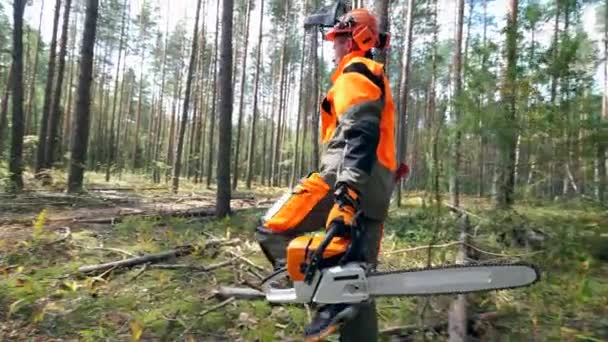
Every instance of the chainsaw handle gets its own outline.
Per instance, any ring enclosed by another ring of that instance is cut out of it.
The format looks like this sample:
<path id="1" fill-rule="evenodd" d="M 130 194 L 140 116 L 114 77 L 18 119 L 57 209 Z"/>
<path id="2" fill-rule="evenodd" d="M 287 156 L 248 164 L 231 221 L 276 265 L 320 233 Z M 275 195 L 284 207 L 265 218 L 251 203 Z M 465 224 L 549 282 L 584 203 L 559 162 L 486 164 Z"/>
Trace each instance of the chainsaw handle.
<path id="1" fill-rule="evenodd" d="M 335 225 L 330 225 L 330 227 L 326 233 L 323 240 L 315 251 L 313 256 L 312 256 L 311 260 L 306 269 L 305 278 L 304 280 L 309 286 L 314 278 L 315 273 L 318 269 L 320 263 L 323 258 L 323 254 L 325 250 L 332 240 L 336 235 L 338 231 L 339 227 Z"/>

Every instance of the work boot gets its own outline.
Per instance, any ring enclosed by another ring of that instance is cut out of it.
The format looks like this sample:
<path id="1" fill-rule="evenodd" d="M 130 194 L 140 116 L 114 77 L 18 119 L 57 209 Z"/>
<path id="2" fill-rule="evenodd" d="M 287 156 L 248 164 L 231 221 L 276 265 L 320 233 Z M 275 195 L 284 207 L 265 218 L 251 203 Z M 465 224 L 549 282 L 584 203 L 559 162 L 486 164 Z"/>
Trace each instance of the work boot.
<path id="1" fill-rule="evenodd" d="M 304 328 L 306 342 L 322 341 L 326 337 L 337 331 L 341 324 L 355 317 L 357 310 L 355 305 L 343 304 L 330 304 L 322 307 L 318 310 L 312 322 Z"/>

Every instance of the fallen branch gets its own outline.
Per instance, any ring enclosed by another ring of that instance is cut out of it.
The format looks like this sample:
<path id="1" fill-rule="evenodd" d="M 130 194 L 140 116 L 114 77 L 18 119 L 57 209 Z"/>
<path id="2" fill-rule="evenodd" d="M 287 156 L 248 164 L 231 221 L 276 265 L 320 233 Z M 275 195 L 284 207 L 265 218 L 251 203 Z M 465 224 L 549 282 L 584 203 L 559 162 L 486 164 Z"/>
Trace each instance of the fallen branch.
<path id="1" fill-rule="evenodd" d="M 230 297 L 230 298 L 202 312 L 198 315 L 199 318 L 204 316 L 211 312 L 212 312 L 228 305 L 236 299 L 234 297 Z"/>
<path id="2" fill-rule="evenodd" d="M 530 256 L 544 252 L 545 251 L 541 250 L 533 252 L 520 254 L 506 254 L 490 252 L 482 249 L 474 245 L 469 243 L 465 243 L 465 247 L 466 246 L 483 254 L 500 257 L 509 258 L 525 257 Z"/>
<path id="3" fill-rule="evenodd" d="M 233 264 L 236 258 L 228 260 L 208 266 L 189 265 L 187 264 L 162 264 L 150 265 L 151 268 L 164 269 L 183 269 L 196 271 L 203 272 L 209 272 L 214 270 L 220 268 Z"/>
<path id="4" fill-rule="evenodd" d="M 250 288 L 232 287 L 227 287 L 221 286 L 215 291 L 214 295 L 220 298 L 236 298 L 240 299 L 249 300 L 265 299 L 265 294 L 258 290 Z"/>
<path id="5" fill-rule="evenodd" d="M 114 267 L 119 268 L 126 267 L 130 267 L 146 263 L 154 263 L 174 257 L 178 257 L 190 254 L 194 251 L 195 247 L 192 245 L 186 245 L 178 248 L 154 254 L 149 254 L 137 257 L 95 265 L 83 266 L 78 269 L 79 272 L 84 273 L 89 273 L 107 270 Z M 239 242 L 239 239 L 235 239 L 231 240 L 210 240 L 205 244 L 205 248 L 208 248 L 212 246 L 218 246 L 234 244 Z"/>
<path id="6" fill-rule="evenodd" d="M 132 277 L 131 281 L 135 280 L 140 276 L 143 274 L 150 264 L 149 263 L 145 263 L 140 270 Z"/>
<path id="7" fill-rule="evenodd" d="M 232 251 L 228 251 L 229 254 L 241 260 L 251 266 L 261 271 L 266 271 L 263 267 L 256 264 L 247 258 L 239 254 Z"/>
<path id="8" fill-rule="evenodd" d="M 487 219 L 475 214 L 460 207 L 455 206 L 447 202 L 443 202 L 444 205 L 450 209 L 454 211 L 459 213 L 468 215 L 476 218 L 482 221 L 487 221 Z"/>
<path id="9" fill-rule="evenodd" d="M 122 254 L 132 257 L 136 257 L 138 256 L 132 253 L 121 249 L 109 247 L 94 247 L 89 249 L 95 250 L 99 250 L 115 252 L 115 253 Z"/>

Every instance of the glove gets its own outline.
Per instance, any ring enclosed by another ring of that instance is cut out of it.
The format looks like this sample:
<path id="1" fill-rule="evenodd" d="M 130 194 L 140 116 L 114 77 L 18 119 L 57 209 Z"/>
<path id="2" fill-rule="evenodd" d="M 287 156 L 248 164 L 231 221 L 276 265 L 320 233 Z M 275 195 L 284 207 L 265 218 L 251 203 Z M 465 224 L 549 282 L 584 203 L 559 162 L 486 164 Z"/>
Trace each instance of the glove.
<path id="1" fill-rule="evenodd" d="M 359 195 L 356 190 L 352 189 L 345 183 L 339 183 L 336 187 L 334 204 L 327 218 L 326 227 L 327 230 L 334 226 L 340 227 L 338 230 L 338 236 L 346 236 L 355 224 L 355 217 L 359 209 Z"/>

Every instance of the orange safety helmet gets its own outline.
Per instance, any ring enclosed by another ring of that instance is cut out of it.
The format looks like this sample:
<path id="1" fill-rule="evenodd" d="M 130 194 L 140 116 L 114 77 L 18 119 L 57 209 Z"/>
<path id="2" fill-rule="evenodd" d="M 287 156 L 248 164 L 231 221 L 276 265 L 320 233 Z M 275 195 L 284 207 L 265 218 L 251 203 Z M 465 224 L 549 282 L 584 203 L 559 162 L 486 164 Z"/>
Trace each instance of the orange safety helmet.
<path id="1" fill-rule="evenodd" d="M 379 26 L 377 17 L 365 8 L 359 8 L 351 11 L 341 17 L 334 27 L 327 32 L 325 36 L 328 41 L 333 41 L 337 35 L 346 34 L 350 34 L 360 50 L 365 51 L 371 50 L 373 48 L 377 45 L 379 38 Z"/>

